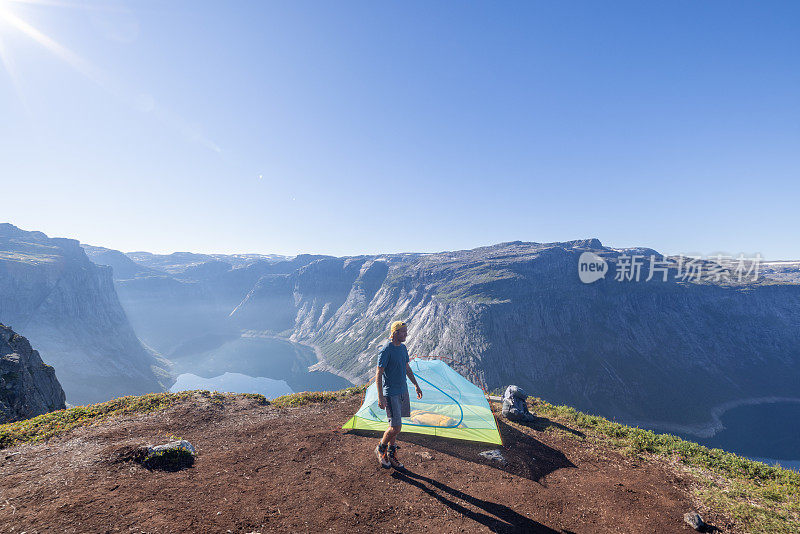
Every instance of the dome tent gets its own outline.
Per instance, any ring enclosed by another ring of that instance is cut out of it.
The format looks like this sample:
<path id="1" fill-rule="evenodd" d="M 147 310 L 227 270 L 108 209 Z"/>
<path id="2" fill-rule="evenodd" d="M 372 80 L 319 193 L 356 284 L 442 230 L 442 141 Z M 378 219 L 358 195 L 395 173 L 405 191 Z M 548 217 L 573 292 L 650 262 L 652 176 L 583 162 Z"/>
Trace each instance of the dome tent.
<path id="1" fill-rule="evenodd" d="M 411 417 L 403 419 L 403 431 L 457 439 L 502 444 L 496 422 L 483 391 L 462 376 L 442 361 L 434 359 L 412 359 L 409 364 L 423 392 L 423 399 L 417 399 L 413 384 L 406 379 L 411 405 Z M 362 405 L 356 413 L 342 428 L 384 431 L 388 424 L 386 412 L 378 407 L 377 384 L 373 382 L 368 388 Z"/>

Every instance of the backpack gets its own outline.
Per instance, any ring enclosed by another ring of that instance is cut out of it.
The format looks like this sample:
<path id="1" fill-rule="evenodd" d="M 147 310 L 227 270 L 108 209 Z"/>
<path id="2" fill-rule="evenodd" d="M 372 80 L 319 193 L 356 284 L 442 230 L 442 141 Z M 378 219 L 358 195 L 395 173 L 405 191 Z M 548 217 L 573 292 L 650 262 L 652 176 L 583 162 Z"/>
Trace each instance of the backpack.
<path id="1" fill-rule="evenodd" d="M 518 422 L 532 422 L 535 418 L 529 411 L 526 403 L 527 395 L 522 389 L 514 385 L 509 385 L 503 395 L 502 408 L 502 415 L 510 420 Z"/>

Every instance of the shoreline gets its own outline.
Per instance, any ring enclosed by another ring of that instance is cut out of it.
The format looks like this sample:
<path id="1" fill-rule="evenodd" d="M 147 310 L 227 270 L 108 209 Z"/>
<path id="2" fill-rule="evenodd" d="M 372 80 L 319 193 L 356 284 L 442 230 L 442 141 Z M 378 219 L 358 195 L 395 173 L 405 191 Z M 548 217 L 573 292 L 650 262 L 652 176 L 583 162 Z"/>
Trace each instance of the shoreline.
<path id="1" fill-rule="evenodd" d="M 334 368 L 327 363 L 321 350 L 321 349 L 312 343 L 288 338 L 284 338 L 284 340 L 302 345 L 312 349 L 317 357 L 317 363 L 314 364 L 308 367 L 309 372 L 320 371 L 327 372 L 338 376 L 350 382 L 354 386 L 361 385 L 357 382 L 358 378 L 344 371 Z"/>
<path id="2" fill-rule="evenodd" d="M 631 426 L 635 426 L 661 432 L 674 433 L 679 433 L 701 438 L 710 438 L 714 436 L 725 428 L 721 420 L 722 415 L 733 409 L 744 406 L 781 403 L 800 403 L 800 397 L 757 397 L 726 402 L 711 408 L 711 420 L 706 424 L 688 425 L 658 421 L 626 420 L 621 419 L 617 422 Z"/>
<path id="3" fill-rule="evenodd" d="M 262 338 L 278 340 L 291 343 L 295 343 L 312 349 L 318 361 L 314 364 L 308 366 L 308 371 L 313 372 L 317 371 L 330 373 L 340 377 L 346 380 L 355 386 L 360 385 L 358 378 L 344 371 L 334 368 L 327 363 L 320 348 L 312 343 L 275 335 L 262 333 L 255 331 L 243 331 L 240 337 Z"/>

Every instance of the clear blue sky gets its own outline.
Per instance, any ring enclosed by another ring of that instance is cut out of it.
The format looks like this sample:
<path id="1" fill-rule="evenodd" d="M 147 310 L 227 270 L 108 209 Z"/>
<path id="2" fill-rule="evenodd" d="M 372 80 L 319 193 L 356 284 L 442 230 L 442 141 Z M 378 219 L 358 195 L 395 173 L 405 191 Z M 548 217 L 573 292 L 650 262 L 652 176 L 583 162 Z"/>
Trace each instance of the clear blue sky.
<path id="1" fill-rule="evenodd" d="M 800 2 L 784 2 L 265 2 L 0 0 L 0 185 L 4 194 L 0 222 L 122 250 L 349 254 L 462 249 L 509 240 L 550 241 L 595 237 L 612 246 L 649 246 L 668 253 L 761 253 L 769 259 L 800 258 Z"/>

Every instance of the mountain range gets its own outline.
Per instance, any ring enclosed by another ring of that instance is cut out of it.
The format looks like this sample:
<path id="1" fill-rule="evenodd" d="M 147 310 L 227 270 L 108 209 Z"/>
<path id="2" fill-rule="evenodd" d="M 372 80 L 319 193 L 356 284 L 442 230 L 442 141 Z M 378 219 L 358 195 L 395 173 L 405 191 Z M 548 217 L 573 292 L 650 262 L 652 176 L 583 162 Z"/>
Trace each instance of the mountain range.
<path id="1" fill-rule="evenodd" d="M 513 382 L 546 399 L 634 423 L 701 434 L 708 433 L 715 407 L 754 398 L 800 397 L 800 264 L 796 262 L 766 262 L 742 280 L 685 277 L 679 258 L 662 258 L 654 249 L 605 247 L 596 239 L 554 243 L 509 242 L 471 250 L 341 257 L 303 255 L 292 258 L 259 258 L 239 265 L 218 256 L 199 264 L 189 256 L 156 258 L 145 265 L 135 262 L 136 253 L 126 257 L 143 268 L 169 264 L 172 272 L 146 273 L 114 281 L 121 299 L 140 337 L 166 355 L 204 349 L 233 334 L 276 336 L 314 347 L 320 362 L 312 368 L 333 372 L 359 384 L 371 379 L 378 349 L 386 341 L 388 323 L 399 318 L 410 322 L 408 345 L 412 355 L 448 358 L 457 370 L 494 390 Z M 578 261 L 587 252 L 605 260 L 609 274 L 593 283 L 583 284 L 578 277 Z M 643 258 L 641 280 L 616 280 L 625 257 Z M 651 258 L 663 262 L 665 272 L 646 282 Z M 709 273 L 713 271 L 711 262 L 700 262 Z"/>
<path id="2" fill-rule="evenodd" d="M 409 322 L 408 346 L 412 356 L 445 357 L 457 371 L 492 390 L 514 383 L 547 400 L 632 423 L 699 434 L 707 431 L 719 407 L 755 399 L 800 398 L 800 263 L 767 261 L 740 281 L 728 266 L 722 276 L 688 277 L 682 258 L 664 258 L 651 248 L 609 248 L 596 239 L 552 243 L 510 242 L 470 250 L 338 257 L 319 255 L 282 256 L 123 252 L 45 236 L 2 225 L 0 285 L 16 297 L 0 300 L 0 320 L 23 332 L 40 349 L 43 359 L 55 366 L 70 402 L 80 388 L 108 387 L 89 396 L 128 393 L 137 382 L 146 391 L 171 385 L 167 360 L 209 350 L 239 336 L 271 336 L 314 347 L 319 362 L 311 368 L 333 372 L 355 383 L 367 382 L 373 373 L 378 349 L 386 342 L 388 323 L 399 318 Z M 606 265 L 606 274 L 590 284 L 581 282 L 578 265 L 587 254 Z M 641 279 L 623 275 L 631 257 L 640 259 Z M 698 262 L 707 273 L 714 274 L 712 261 Z M 656 277 L 646 281 L 648 272 L 658 266 Z M 75 369 L 88 370 L 88 381 Z M 127 376 L 125 384 L 111 376 Z"/>

